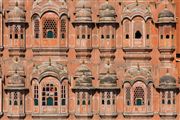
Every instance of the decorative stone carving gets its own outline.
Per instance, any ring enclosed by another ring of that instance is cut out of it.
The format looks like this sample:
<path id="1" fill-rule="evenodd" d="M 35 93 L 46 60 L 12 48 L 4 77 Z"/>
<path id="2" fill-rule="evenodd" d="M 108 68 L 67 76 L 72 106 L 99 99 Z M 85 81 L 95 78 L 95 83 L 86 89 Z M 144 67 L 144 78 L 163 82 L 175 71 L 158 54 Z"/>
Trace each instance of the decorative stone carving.
<path id="1" fill-rule="evenodd" d="M 170 23 L 170 22 L 174 23 L 175 22 L 174 13 L 169 10 L 166 8 L 162 10 L 158 15 L 158 22 L 161 23 Z"/>
<path id="2" fill-rule="evenodd" d="M 50 11 L 48 10 L 55 12 L 58 16 L 59 14 L 59 17 L 64 14 L 68 15 L 68 12 L 66 3 L 61 0 L 60 1 L 46 0 L 38 0 L 34 2 L 33 6 L 32 15 L 36 14 L 40 16 L 42 16 L 45 12 Z"/>
<path id="3" fill-rule="evenodd" d="M 75 21 L 77 22 L 84 21 L 84 22 L 87 21 L 92 21 L 91 12 L 92 14 L 91 10 L 91 6 L 90 8 L 88 1 L 80 0 L 79 0 L 76 5 L 76 9 L 75 13 L 76 17 Z"/>
<path id="4" fill-rule="evenodd" d="M 100 70 L 99 80 L 100 80 L 99 84 L 99 88 L 102 89 L 107 89 L 105 88 L 112 89 L 119 89 L 117 86 L 117 82 L 118 78 L 117 77 L 116 72 L 113 67 L 108 60 L 108 63 L 104 65 L 103 70 Z"/>
<path id="5" fill-rule="evenodd" d="M 145 19 L 145 21 L 149 18 L 153 18 L 151 17 L 152 15 L 150 9 L 145 4 L 137 3 L 139 4 L 135 3 L 131 3 L 133 4 L 126 5 L 123 9 L 122 19 L 123 21 L 126 17 L 127 18 L 131 20 L 136 16 L 140 15 L 141 16 Z"/>
<path id="6" fill-rule="evenodd" d="M 50 76 L 54 77 L 60 81 L 65 80 L 63 79 L 68 79 L 67 66 L 60 64 L 56 62 L 52 62 L 51 59 L 47 62 L 43 62 L 42 64 L 38 65 L 34 65 L 33 70 L 33 71 L 32 75 L 31 80 L 33 79 L 37 79 L 39 82 L 44 78 L 48 76 Z"/>
<path id="7" fill-rule="evenodd" d="M 114 7 L 112 5 L 111 6 L 107 0 L 106 2 L 101 5 L 100 7 L 99 14 L 99 19 L 100 17 L 99 21 L 101 22 L 110 21 L 108 22 L 113 21 L 117 21 L 115 20 L 116 14 Z"/>
<path id="8" fill-rule="evenodd" d="M 23 2 L 20 2 L 22 4 L 19 4 L 19 2 L 18 3 L 17 1 L 14 6 L 9 6 L 12 7 L 9 12 L 8 15 L 8 22 L 25 22 L 25 11 L 21 8 L 23 4 Z"/>
<path id="9" fill-rule="evenodd" d="M 93 87 L 92 82 L 92 81 L 94 78 L 92 75 L 92 73 L 88 67 L 84 64 L 83 64 L 79 66 L 76 71 L 74 78 L 76 82 L 75 87 L 76 88 L 77 87 L 82 88 L 80 87 L 84 88 L 88 87 L 86 88 L 90 87 L 89 88 Z"/>
<path id="10" fill-rule="evenodd" d="M 151 70 L 147 68 L 143 68 L 138 66 L 136 67 L 132 67 L 126 70 L 125 73 L 125 81 L 124 82 L 128 81 L 129 82 L 132 84 L 134 84 L 137 80 L 141 80 L 147 84 L 153 80 Z"/>
<path id="11" fill-rule="evenodd" d="M 8 82 L 7 83 L 7 87 L 24 87 L 25 85 L 25 79 L 26 77 L 23 65 L 21 61 L 17 58 L 14 58 L 11 65 L 9 65 L 8 72 L 6 76 Z"/>
<path id="12" fill-rule="evenodd" d="M 164 89 L 167 88 L 176 88 L 176 78 L 175 78 L 171 75 L 168 73 L 166 74 L 160 78 L 160 82 L 159 87 L 164 88 Z"/>

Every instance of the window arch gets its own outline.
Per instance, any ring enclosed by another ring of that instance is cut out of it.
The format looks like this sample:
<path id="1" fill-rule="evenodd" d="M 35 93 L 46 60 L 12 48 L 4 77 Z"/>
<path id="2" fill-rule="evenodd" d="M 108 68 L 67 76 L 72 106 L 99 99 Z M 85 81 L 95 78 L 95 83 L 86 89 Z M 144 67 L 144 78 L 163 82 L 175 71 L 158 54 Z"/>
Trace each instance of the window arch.
<path id="1" fill-rule="evenodd" d="M 151 105 L 151 86 L 149 84 L 147 87 L 147 104 L 150 105 Z"/>
<path id="2" fill-rule="evenodd" d="M 162 104 L 165 104 L 165 92 L 163 90 L 162 95 Z"/>
<path id="3" fill-rule="evenodd" d="M 130 35 L 130 29 L 129 31 L 130 24 L 129 20 L 125 20 L 124 23 L 124 31 L 125 39 L 129 39 L 130 37 L 129 33 Z"/>
<path id="4" fill-rule="evenodd" d="M 129 85 L 127 88 L 126 86 L 126 92 L 125 90 L 126 94 L 125 92 L 126 96 L 126 104 L 129 105 L 131 104 L 131 89 Z"/>
<path id="5" fill-rule="evenodd" d="M 66 85 L 62 85 L 61 88 L 61 104 L 62 106 L 66 105 L 67 92 L 66 94 L 67 90 L 67 89 Z"/>
<path id="6" fill-rule="evenodd" d="M 34 21 L 34 38 L 38 39 L 40 37 L 39 33 L 40 35 L 40 23 L 38 18 L 35 18 Z"/>
<path id="7" fill-rule="evenodd" d="M 38 100 L 39 96 L 38 93 L 38 85 L 34 85 L 34 105 L 37 106 L 38 106 L 39 102 Z"/>
<path id="8" fill-rule="evenodd" d="M 68 20 L 67 22 L 67 16 L 65 15 L 63 15 L 60 20 L 60 36 L 62 40 L 66 39 L 67 31 L 67 24 Z"/>
<path id="9" fill-rule="evenodd" d="M 14 92 L 14 105 L 18 105 L 18 96 L 17 92 Z"/>

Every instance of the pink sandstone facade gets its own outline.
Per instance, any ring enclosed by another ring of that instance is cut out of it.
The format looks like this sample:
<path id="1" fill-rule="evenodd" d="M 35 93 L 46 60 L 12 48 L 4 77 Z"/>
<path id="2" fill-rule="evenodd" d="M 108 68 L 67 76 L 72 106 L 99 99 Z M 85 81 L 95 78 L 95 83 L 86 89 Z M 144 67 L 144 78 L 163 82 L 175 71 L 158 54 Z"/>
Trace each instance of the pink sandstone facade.
<path id="1" fill-rule="evenodd" d="M 85 120 L 89 119 L 96 120 L 180 120 L 180 27 L 180 0 L 0 0 L 0 120 L 61 120 L 65 119 L 72 120 Z"/>

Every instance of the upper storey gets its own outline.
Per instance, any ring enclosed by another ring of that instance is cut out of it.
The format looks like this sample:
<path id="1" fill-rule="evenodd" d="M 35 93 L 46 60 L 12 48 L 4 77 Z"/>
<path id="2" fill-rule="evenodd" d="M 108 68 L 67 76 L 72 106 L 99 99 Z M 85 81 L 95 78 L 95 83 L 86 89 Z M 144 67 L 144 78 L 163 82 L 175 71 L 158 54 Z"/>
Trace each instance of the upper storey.
<path id="1" fill-rule="evenodd" d="M 169 27 L 167 24 L 174 24 L 175 26 L 176 21 L 175 8 L 175 4 L 173 1 L 165 0 L 100 0 L 73 0 L 75 1 L 67 0 L 32 0 L 28 1 L 20 0 L 10 0 L 6 1 L 3 1 L 3 5 L 0 8 L 4 10 L 8 14 L 4 14 L 5 21 L 8 25 L 10 35 L 6 35 L 11 39 L 23 38 L 25 41 L 27 36 L 32 36 L 28 38 L 30 42 L 26 41 L 24 42 L 20 41 L 23 45 L 20 47 L 25 47 L 30 45 L 36 48 L 48 48 L 50 47 L 54 49 L 59 48 L 63 48 L 65 52 L 69 47 L 78 48 L 86 48 L 91 49 L 94 47 L 99 47 L 103 49 L 113 49 L 117 47 L 130 48 L 141 48 L 152 47 L 152 39 L 156 37 L 152 36 L 155 35 L 157 37 L 162 35 L 165 36 L 169 35 L 168 39 L 174 39 L 174 27 Z M 22 27 L 23 31 L 21 34 L 21 30 L 22 29 L 18 30 L 19 36 L 15 33 L 18 25 L 10 25 L 11 23 L 15 24 L 20 23 L 26 23 L 29 25 Z M 162 24 L 165 24 L 166 27 L 161 29 Z M 156 26 L 160 24 L 160 27 Z M 17 45 L 13 45 L 17 47 Z"/>

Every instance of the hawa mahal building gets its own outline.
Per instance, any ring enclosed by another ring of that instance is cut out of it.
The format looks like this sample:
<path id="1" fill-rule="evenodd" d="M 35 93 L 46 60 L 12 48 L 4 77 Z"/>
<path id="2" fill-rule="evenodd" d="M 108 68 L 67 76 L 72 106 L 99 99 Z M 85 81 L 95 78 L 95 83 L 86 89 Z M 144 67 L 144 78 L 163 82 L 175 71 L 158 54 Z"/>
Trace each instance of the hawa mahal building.
<path id="1" fill-rule="evenodd" d="M 180 19 L 180 0 L 0 0 L 0 120 L 66 120 L 130 120 L 180 120 Z"/>

